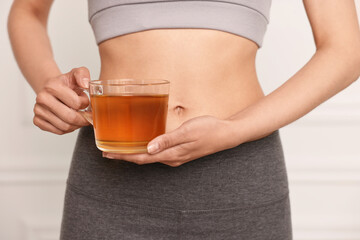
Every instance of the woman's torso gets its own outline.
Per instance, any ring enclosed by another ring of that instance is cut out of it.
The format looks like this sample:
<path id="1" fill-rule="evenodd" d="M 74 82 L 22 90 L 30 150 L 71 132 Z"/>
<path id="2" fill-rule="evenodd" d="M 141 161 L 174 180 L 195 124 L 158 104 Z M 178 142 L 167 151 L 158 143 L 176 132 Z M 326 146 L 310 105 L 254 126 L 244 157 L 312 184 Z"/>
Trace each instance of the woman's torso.
<path id="1" fill-rule="evenodd" d="M 124 35 L 110 39 L 99 44 L 99 49 L 101 60 L 101 68 L 100 79 L 127 78 L 149 78 L 166 79 L 171 82 L 167 126 L 166 131 L 171 131 L 187 120 L 202 115 L 211 115 L 223 119 L 229 117 L 264 96 L 256 75 L 255 64 L 255 58 L 258 47 L 255 42 L 237 35 L 221 31 L 209 29 L 153 29 Z"/>
<path id="2" fill-rule="evenodd" d="M 155 226 L 151 222 L 160 228 L 160 233 L 175 234 L 175 237 L 164 237 L 169 239 L 263 239 L 270 230 L 278 235 L 272 235 L 274 239 L 290 239 L 290 230 L 287 176 L 280 136 L 278 131 L 258 140 L 243 143 L 235 147 L 204 156 L 175 168 L 161 163 L 138 165 L 131 162 L 103 158 L 100 151 L 95 147 L 93 127 L 88 126 L 80 130 L 75 148 L 67 182 L 67 203 L 64 226 L 76 226 L 83 221 L 92 221 L 89 236 L 94 237 L 93 232 L 98 233 L 98 221 L 109 223 L 112 229 L 116 229 L 115 235 L 123 234 L 119 227 L 129 229 L 129 236 L 139 233 L 138 229 Z M 152 30 L 125 35 L 105 41 L 99 45 L 102 65 L 100 78 L 162 78 L 171 80 L 167 131 L 171 131 L 185 121 L 194 117 L 207 114 L 222 118 L 228 117 L 263 97 L 263 93 L 257 79 L 255 69 L 255 58 L 257 46 L 254 42 L 235 35 L 213 30 L 169 30 Z M 146 230 L 143 237 L 129 237 L 131 239 L 160 238 Z M 139 222 L 139 216 L 144 216 L 146 224 Z M 108 224 L 102 234 L 110 234 Z M 135 218 L 134 222 L 128 220 L 127 215 Z M 104 211 L 110 213 L 104 217 Z M 82 216 L 77 219 L 72 216 Z"/>

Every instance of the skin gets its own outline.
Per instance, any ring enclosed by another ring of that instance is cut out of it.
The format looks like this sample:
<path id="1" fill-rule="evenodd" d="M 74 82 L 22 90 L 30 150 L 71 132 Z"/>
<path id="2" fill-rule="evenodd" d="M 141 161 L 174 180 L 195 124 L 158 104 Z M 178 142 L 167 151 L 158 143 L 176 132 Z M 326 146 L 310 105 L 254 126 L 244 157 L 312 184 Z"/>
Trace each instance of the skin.
<path id="1" fill-rule="evenodd" d="M 168 120 L 166 133 L 153 139 L 148 146 L 148 154 L 115 154 L 103 153 L 104 157 L 129 161 L 139 164 L 159 162 L 175 167 L 203 156 L 267 136 L 276 130 L 298 119 L 354 82 L 360 76 L 360 32 L 353 0 L 303 0 L 312 29 L 316 46 L 316 51 L 308 63 L 287 81 L 265 97 L 256 77 L 255 64 L 257 45 L 252 41 L 233 34 L 207 29 L 156 29 L 120 36 L 104 42 L 99 45 L 101 61 L 101 70 L 100 79 L 128 77 L 137 78 L 161 78 L 171 80 Z M 46 27 L 51 1 L 31 0 L 15 0 L 9 15 L 8 28 L 13 50 L 18 63 L 25 77 L 37 94 L 36 103 L 34 107 L 34 124 L 43 130 L 58 134 L 65 134 L 88 124 L 77 111 L 88 104 L 87 98 L 76 90 L 77 87 L 87 87 L 91 75 L 85 67 L 72 69 L 69 73 L 61 74 L 53 57 Z"/>

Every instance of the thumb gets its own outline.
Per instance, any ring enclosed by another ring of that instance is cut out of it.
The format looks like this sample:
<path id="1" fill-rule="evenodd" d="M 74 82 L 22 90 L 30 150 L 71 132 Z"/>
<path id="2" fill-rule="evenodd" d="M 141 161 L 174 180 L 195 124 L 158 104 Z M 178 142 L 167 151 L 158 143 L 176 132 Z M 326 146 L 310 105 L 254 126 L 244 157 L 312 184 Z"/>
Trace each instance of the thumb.
<path id="1" fill-rule="evenodd" d="M 161 135 L 152 140 L 148 143 L 147 149 L 149 154 L 154 154 L 164 150 L 175 146 L 183 143 L 188 142 L 188 135 L 185 131 L 184 128 L 179 127 L 171 132 Z"/>
<path id="2" fill-rule="evenodd" d="M 71 70 L 68 74 L 69 83 L 70 87 L 74 89 L 76 87 L 89 88 L 90 76 L 90 74 L 89 70 L 85 67 L 81 67 L 79 68 L 75 68 Z"/>

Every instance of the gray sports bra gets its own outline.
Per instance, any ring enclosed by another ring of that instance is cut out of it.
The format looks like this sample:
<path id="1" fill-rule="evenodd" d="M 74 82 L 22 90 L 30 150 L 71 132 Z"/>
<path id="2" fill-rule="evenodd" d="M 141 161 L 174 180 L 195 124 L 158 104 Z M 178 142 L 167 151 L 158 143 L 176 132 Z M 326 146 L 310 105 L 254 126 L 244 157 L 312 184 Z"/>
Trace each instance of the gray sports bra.
<path id="1" fill-rule="evenodd" d="M 249 39 L 253 41 L 260 47 L 268 24 L 271 0 L 228 0 L 224 1 L 212 0 L 88 0 L 89 20 L 93 30 L 97 44 L 108 39 L 125 34 L 142 31 L 150 29 L 169 28 L 197 28 L 214 29 L 232 33 Z"/>

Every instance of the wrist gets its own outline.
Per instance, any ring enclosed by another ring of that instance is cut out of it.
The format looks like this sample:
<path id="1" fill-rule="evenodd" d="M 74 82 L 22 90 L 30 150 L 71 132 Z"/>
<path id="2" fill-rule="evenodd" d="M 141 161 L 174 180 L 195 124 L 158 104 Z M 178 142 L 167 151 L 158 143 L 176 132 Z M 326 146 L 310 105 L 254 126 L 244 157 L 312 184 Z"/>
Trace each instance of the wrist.
<path id="1" fill-rule="evenodd" d="M 255 105 L 251 105 L 253 106 L 248 107 L 233 115 L 226 119 L 229 125 L 233 132 L 232 137 L 233 141 L 238 145 L 247 142 L 253 141 L 265 136 L 271 133 L 270 128 L 269 122 L 260 114 Z"/>
<path id="2" fill-rule="evenodd" d="M 228 127 L 233 131 L 231 138 L 233 140 L 233 144 L 236 146 L 246 142 L 254 141 L 265 137 L 269 135 L 279 128 L 274 128 L 273 124 L 268 124 L 268 122 L 255 121 L 260 119 L 258 118 L 252 119 L 244 114 L 238 115 L 235 117 L 231 117 L 226 119 Z"/>
<path id="3" fill-rule="evenodd" d="M 62 74 L 61 72 L 54 61 L 44 61 L 41 65 L 41 69 L 37 70 L 35 75 L 30 76 L 27 79 L 29 83 L 37 95 L 41 90 L 42 90 L 50 79 L 60 76 Z"/>
<path id="4" fill-rule="evenodd" d="M 221 120 L 222 122 L 223 127 L 221 132 L 223 133 L 222 139 L 225 145 L 229 148 L 235 147 L 247 141 L 248 141 L 248 130 L 246 125 L 242 123 L 242 119 L 232 118 L 229 118 Z"/>

